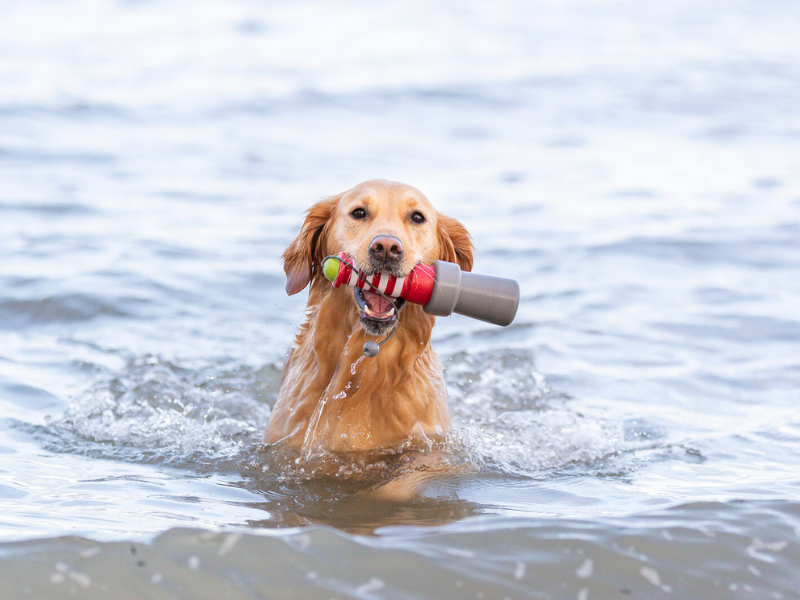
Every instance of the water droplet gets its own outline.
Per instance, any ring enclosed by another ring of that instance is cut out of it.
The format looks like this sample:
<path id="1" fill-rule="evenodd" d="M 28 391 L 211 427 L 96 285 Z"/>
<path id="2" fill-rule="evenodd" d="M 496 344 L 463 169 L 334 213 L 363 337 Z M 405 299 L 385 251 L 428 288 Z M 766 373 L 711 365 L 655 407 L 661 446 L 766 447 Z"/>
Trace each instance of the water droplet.
<path id="1" fill-rule="evenodd" d="M 640 574 L 650 583 L 654 586 L 661 588 L 664 592 L 671 592 L 671 587 L 665 584 L 661 583 L 659 574 L 657 570 L 653 568 L 649 567 L 642 567 L 640 570 Z"/>
<path id="2" fill-rule="evenodd" d="M 352 375 L 355 375 L 357 366 L 364 360 L 366 356 L 362 354 L 353 364 L 352 362 L 351 368 L 350 370 Z"/>
<path id="3" fill-rule="evenodd" d="M 578 578 L 585 579 L 591 576 L 593 571 L 593 561 L 590 559 L 586 559 L 582 565 L 576 570 L 576 575 Z"/>
<path id="4" fill-rule="evenodd" d="M 223 556 L 230 552 L 233 548 L 240 540 L 242 537 L 242 533 L 233 533 L 228 535 L 220 546 L 218 550 L 218 556 Z"/>
<path id="5" fill-rule="evenodd" d="M 84 573 L 72 571 L 67 574 L 71 580 L 77 583 L 84 588 L 89 588 L 92 584 L 92 580 L 90 576 Z"/>
<path id="6" fill-rule="evenodd" d="M 363 584 L 356 589 L 356 594 L 366 594 L 376 592 L 381 590 L 385 587 L 385 583 L 381 579 L 373 577 L 367 583 Z"/>

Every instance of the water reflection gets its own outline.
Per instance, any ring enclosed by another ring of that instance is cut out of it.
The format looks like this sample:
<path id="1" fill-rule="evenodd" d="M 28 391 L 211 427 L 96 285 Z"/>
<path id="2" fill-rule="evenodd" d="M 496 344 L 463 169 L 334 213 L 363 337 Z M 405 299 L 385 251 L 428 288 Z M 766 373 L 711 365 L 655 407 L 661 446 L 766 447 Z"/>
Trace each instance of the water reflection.
<path id="1" fill-rule="evenodd" d="M 376 486 L 352 484 L 340 481 L 320 479 L 282 487 L 278 492 L 264 493 L 265 502 L 249 503 L 249 507 L 264 511 L 266 515 L 264 519 L 253 519 L 246 521 L 249 526 L 268 529 L 316 524 L 330 526 L 350 533 L 372 535 L 382 527 L 403 525 L 426 526 L 443 525 L 471 516 L 483 514 L 484 507 L 471 501 L 454 498 L 449 499 L 429 498 L 422 495 L 411 501 L 397 502 L 374 497 L 369 493 Z M 246 486 L 252 491 L 265 492 L 257 488 Z"/>
<path id="2" fill-rule="evenodd" d="M 441 525 L 484 512 L 486 506 L 458 497 L 457 490 L 461 479 L 475 476 L 476 472 L 446 442 L 427 448 L 402 447 L 380 451 L 319 455 L 311 460 L 304 460 L 297 451 L 281 447 L 261 445 L 255 447 L 243 469 L 244 480 L 237 485 L 264 497 L 264 502 L 246 503 L 250 507 L 265 511 L 268 517 L 247 521 L 252 526 L 270 528 L 316 524 L 332 526 L 352 533 L 371 534 L 381 527 L 393 525 Z"/>

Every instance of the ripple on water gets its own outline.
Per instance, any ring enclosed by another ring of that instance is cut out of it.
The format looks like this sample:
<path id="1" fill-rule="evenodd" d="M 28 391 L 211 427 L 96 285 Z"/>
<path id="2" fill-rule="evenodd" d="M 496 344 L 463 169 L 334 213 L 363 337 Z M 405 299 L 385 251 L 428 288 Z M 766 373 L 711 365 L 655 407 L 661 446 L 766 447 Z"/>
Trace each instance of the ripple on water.
<path id="1" fill-rule="evenodd" d="M 110 301 L 106 298 L 93 294 L 79 294 L 66 294 L 34 299 L 8 299 L 0 302 L 0 328 L 9 329 L 24 327 L 30 325 L 36 325 L 56 323 L 72 323 L 88 321 L 103 316 L 123 317 L 128 315 L 127 311 L 121 309 L 118 303 Z"/>
<path id="2" fill-rule="evenodd" d="M 104 589 L 126 589 L 138 597 L 161 596 L 169 590 L 182 589 L 185 597 L 272 597 L 277 589 L 290 589 L 299 597 L 376 597 L 388 589 L 393 597 L 434 598 L 669 598 L 794 598 L 800 580 L 796 566 L 800 553 L 794 530 L 799 521 L 789 506 L 779 503 L 736 504 L 696 503 L 637 518 L 607 518 L 598 521 L 531 519 L 474 519 L 432 530 L 397 528 L 378 538 L 347 536 L 329 528 L 314 527 L 270 535 L 258 535 L 179 528 L 168 530 L 148 544 L 101 542 L 72 537 L 0 545 L 4 560 L 0 567 L 5 591 L 13 596 L 51 597 L 54 592 L 69 596 L 71 588 L 87 599 L 108 597 Z M 757 523 L 765 539 L 750 536 L 741 526 L 746 522 Z"/>

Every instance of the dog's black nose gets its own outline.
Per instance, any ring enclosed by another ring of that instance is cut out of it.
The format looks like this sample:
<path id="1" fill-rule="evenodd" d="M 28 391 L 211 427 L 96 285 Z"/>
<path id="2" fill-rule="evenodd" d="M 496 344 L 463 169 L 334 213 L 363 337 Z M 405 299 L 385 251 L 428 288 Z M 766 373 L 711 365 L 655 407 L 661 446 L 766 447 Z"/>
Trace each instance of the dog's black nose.
<path id="1" fill-rule="evenodd" d="M 398 238 L 391 236 L 378 236 L 372 240 L 369 251 L 371 256 L 383 262 L 396 260 L 402 256 L 404 250 L 402 242 Z"/>

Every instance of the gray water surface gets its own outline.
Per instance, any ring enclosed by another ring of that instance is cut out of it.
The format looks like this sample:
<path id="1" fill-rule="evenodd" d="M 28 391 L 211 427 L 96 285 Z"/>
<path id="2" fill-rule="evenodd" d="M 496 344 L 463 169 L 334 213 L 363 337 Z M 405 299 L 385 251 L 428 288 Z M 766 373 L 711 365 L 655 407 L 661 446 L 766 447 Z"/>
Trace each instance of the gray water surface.
<path id="1" fill-rule="evenodd" d="M 0 7 L 0 597 L 237 598 L 800 598 L 800 352 L 800 6 L 787 0 L 718 2 L 389 3 L 129 2 L 33 1 Z M 457 316 L 438 320 L 433 341 L 445 367 L 455 428 L 448 443 L 459 470 L 427 482 L 414 501 L 393 504 L 363 497 L 356 482 L 307 477 L 285 456 L 271 456 L 258 446 L 277 393 L 286 351 L 303 316 L 304 294 L 286 298 L 280 254 L 299 229 L 303 211 L 318 199 L 375 176 L 408 182 L 471 230 L 476 248 L 475 271 L 518 279 L 523 297 L 515 324 L 503 329 Z"/>

